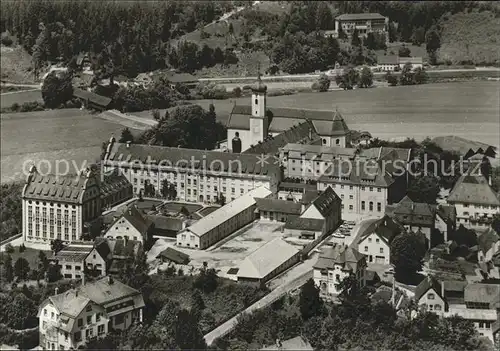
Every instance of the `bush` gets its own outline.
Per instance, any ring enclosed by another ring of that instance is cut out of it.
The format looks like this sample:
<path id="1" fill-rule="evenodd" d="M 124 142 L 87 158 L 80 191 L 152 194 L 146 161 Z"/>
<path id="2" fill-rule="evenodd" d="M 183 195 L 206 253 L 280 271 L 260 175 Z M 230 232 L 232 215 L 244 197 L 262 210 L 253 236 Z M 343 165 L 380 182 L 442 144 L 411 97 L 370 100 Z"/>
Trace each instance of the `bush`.
<path id="1" fill-rule="evenodd" d="M 13 44 L 13 40 L 12 39 L 7 33 L 3 33 L 1 37 L 1 41 L 2 45 L 9 47 Z"/>
<path id="2" fill-rule="evenodd" d="M 21 106 L 17 103 L 13 103 L 11 106 L 11 110 L 14 111 L 18 111 L 20 107 Z"/>
<path id="3" fill-rule="evenodd" d="M 10 254 L 13 253 L 14 253 L 14 247 L 9 243 L 8 243 L 5 248 L 6 253 Z"/>
<path id="4" fill-rule="evenodd" d="M 235 87 L 232 92 L 234 97 L 240 97 L 242 93 L 242 89 L 239 87 Z"/>
<path id="5" fill-rule="evenodd" d="M 27 102 L 23 103 L 20 107 L 20 112 L 24 112 L 43 111 L 44 109 L 44 105 L 41 103 L 37 101 L 33 101 L 35 102 Z"/>

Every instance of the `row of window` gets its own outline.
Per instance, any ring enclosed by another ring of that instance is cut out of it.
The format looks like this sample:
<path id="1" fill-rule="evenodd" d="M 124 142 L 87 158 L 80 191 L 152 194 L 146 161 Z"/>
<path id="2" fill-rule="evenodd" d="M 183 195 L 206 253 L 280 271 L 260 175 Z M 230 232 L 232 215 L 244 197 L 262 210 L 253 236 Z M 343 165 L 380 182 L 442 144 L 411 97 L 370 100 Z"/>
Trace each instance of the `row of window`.
<path id="1" fill-rule="evenodd" d="M 382 210 L 382 204 L 379 202 L 377 202 L 377 212 L 381 212 Z M 361 210 L 366 211 L 366 206 L 365 201 L 362 201 L 361 204 Z M 369 202 L 369 211 L 374 211 L 373 207 L 374 203 L 373 202 Z M 349 210 L 353 210 L 353 206 L 352 204 L 348 206 Z M 342 203 L 341 206 L 342 209 L 344 209 L 345 204 Z"/>
<path id="2" fill-rule="evenodd" d="M 464 209 L 465 208 L 469 208 L 470 207 L 474 209 L 490 209 L 494 210 L 498 208 L 498 206 L 494 205 L 489 206 L 487 205 L 475 205 L 463 204 Z M 465 212 L 464 213 L 465 215 Z"/>
<path id="3" fill-rule="evenodd" d="M 34 201 L 35 205 L 40 205 L 40 203 L 44 206 L 48 205 L 47 204 L 47 202 L 43 201 L 43 202 L 38 201 Z M 61 203 L 57 203 L 56 205 L 57 207 L 61 207 L 64 206 L 65 208 L 69 208 L 70 205 L 66 204 L 62 205 Z M 53 207 L 55 204 L 52 202 L 48 203 L 49 206 Z M 33 202 L 32 200 L 28 200 L 28 204 L 33 204 Z M 71 205 L 71 208 L 76 209 L 76 205 Z"/>
<path id="4" fill-rule="evenodd" d="M 384 253 L 384 248 L 381 247 L 380 249 L 379 247 L 379 251 L 381 254 Z M 364 251 L 367 252 L 368 252 L 368 246 L 364 246 Z"/>

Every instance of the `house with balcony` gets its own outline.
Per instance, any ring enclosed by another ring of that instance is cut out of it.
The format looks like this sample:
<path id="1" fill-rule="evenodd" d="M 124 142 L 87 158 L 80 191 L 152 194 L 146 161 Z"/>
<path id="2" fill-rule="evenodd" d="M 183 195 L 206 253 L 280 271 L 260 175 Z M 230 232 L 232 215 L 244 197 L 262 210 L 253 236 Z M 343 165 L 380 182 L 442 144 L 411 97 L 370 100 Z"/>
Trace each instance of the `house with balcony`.
<path id="1" fill-rule="evenodd" d="M 66 279 L 82 279 L 85 271 L 92 272 L 93 275 L 98 276 L 102 276 L 106 275 L 107 269 L 108 257 L 110 252 L 107 243 L 103 242 L 98 243 L 88 242 L 76 242 L 71 245 L 66 246 L 55 254 L 50 259 L 54 264 L 59 265 L 62 277 Z"/>
<path id="2" fill-rule="evenodd" d="M 347 276 L 355 276 L 360 288 L 366 285 L 365 279 L 366 275 L 366 257 L 354 248 L 348 247 L 338 244 L 330 248 L 324 248 L 313 268 L 313 277 L 315 284 L 320 290 L 320 294 L 325 297 L 330 296 L 336 296 L 340 294 L 341 290 L 339 285 Z"/>
<path id="3" fill-rule="evenodd" d="M 366 37 L 370 33 L 378 33 L 388 36 L 388 30 L 389 18 L 377 13 L 355 13 L 353 14 L 343 14 L 335 18 L 335 32 L 337 37 L 340 31 L 342 31 L 350 38 L 356 29 L 357 30 L 359 37 Z"/>
<path id="4" fill-rule="evenodd" d="M 60 294 L 56 294 L 43 301 L 38 310 L 40 340 L 39 345 L 42 350 L 65 350 L 82 348 L 89 340 L 106 336 L 112 330 L 126 330 L 135 322 L 142 322 L 142 310 L 145 306 L 142 294 L 138 291 L 110 277 L 104 277 L 94 282 L 88 283 Z"/>

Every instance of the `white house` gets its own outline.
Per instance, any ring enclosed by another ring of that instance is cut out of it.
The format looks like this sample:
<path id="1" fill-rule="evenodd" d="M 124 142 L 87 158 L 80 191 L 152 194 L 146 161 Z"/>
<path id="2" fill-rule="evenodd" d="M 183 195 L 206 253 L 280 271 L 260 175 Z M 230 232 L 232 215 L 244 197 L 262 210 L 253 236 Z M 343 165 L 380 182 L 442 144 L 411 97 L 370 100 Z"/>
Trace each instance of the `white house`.
<path id="1" fill-rule="evenodd" d="M 110 277 L 105 277 L 98 280 L 60 294 L 52 295 L 42 302 L 38 311 L 40 339 L 39 344 L 43 350 L 66 350 L 79 348 L 93 338 L 106 336 L 110 330 L 115 329 L 126 330 L 136 321 L 142 322 L 142 311 L 144 304 L 142 293 Z"/>
<path id="2" fill-rule="evenodd" d="M 435 278 L 431 276 L 427 276 L 416 288 L 415 293 L 415 302 L 420 306 L 430 312 L 433 312 L 441 316 L 444 314 L 448 306 L 446 301 L 444 297 L 444 293 L 442 284 Z"/>
<path id="3" fill-rule="evenodd" d="M 73 243 L 73 245 L 67 246 L 55 254 L 51 259 L 56 264 L 60 266 L 62 278 L 71 279 L 79 279 L 83 278 L 85 269 L 92 271 L 98 276 L 106 275 L 107 263 L 108 256 L 110 252 L 109 248 L 106 242 L 101 242 L 98 244 L 91 243 Z"/>
<path id="4" fill-rule="evenodd" d="M 313 278 L 316 286 L 320 288 L 320 292 L 323 296 L 338 295 L 341 291 L 339 285 L 347 276 L 355 276 L 360 287 L 364 287 L 365 283 L 366 259 L 364 255 L 360 253 L 355 249 L 341 245 L 337 245 L 332 248 L 328 248 L 324 249 L 317 261 L 313 267 Z"/>
<path id="5" fill-rule="evenodd" d="M 108 229 L 104 235 L 109 240 L 115 240 L 119 239 L 140 241 L 143 246 L 150 239 L 151 233 L 151 221 L 146 216 L 142 215 L 135 205 L 130 205 L 123 213 Z"/>
<path id="6" fill-rule="evenodd" d="M 500 252 L 500 237 L 493 228 L 490 227 L 480 235 L 477 237 L 479 250 L 478 251 L 478 262 L 482 263 L 482 261 L 486 263 L 492 261 L 496 253 Z"/>

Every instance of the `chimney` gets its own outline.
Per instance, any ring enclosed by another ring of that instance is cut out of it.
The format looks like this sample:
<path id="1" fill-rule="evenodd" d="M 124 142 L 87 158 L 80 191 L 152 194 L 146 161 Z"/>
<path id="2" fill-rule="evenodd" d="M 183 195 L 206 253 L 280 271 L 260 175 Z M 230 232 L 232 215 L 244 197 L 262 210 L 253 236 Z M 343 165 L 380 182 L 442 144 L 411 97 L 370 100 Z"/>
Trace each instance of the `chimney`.
<path id="1" fill-rule="evenodd" d="M 127 141 L 126 143 L 126 147 L 127 149 L 130 148 L 131 141 Z"/>

